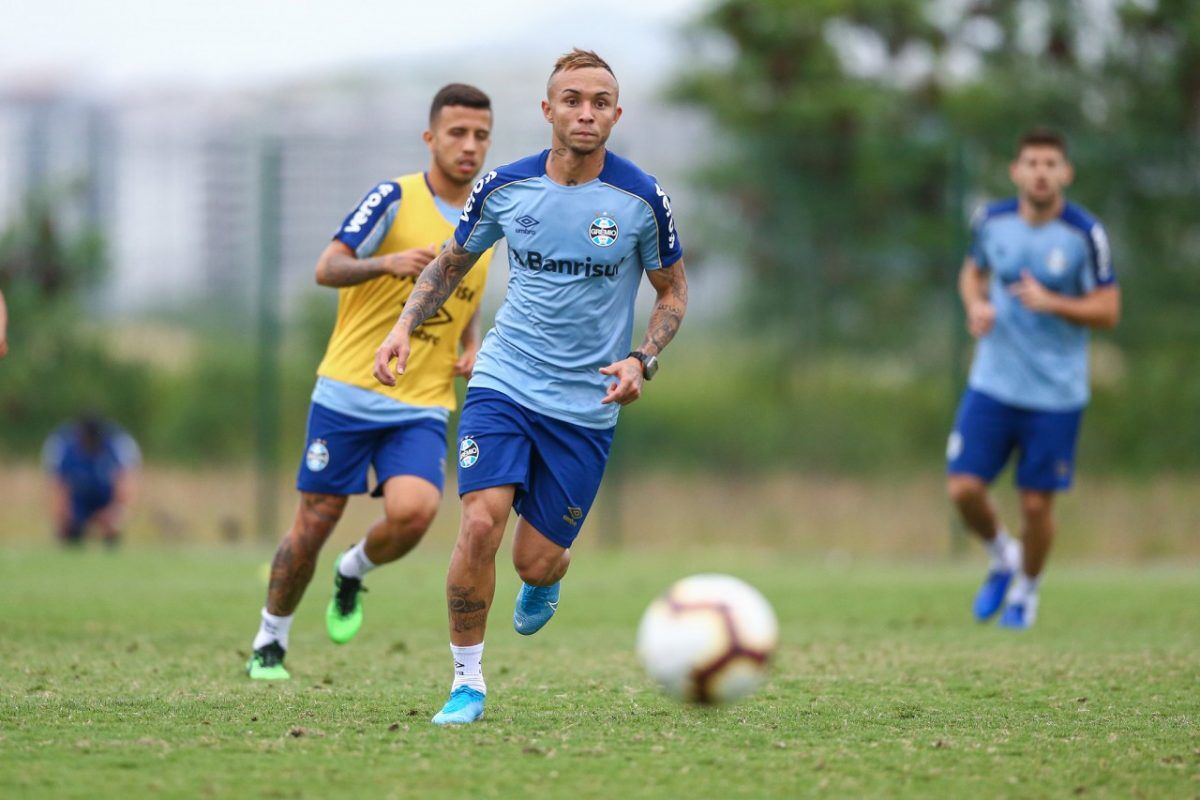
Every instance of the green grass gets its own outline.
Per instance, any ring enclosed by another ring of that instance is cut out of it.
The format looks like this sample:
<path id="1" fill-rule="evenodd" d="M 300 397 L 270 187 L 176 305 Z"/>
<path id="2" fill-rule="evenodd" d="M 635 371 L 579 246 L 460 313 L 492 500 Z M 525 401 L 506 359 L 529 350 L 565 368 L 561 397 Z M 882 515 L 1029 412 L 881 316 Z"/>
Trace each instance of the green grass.
<path id="1" fill-rule="evenodd" d="M 252 684 L 240 674 L 262 599 L 264 553 L 241 550 L 130 550 L 116 554 L 20 549 L 0 553 L 3 647 L 0 651 L 0 797 L 242 796 L 688 798 L 828 796 L 1192 797 L 1200 793 L 1200 581 L 1193 570 L 1061 567 L 1049 573 L 1038 628 L 1021 635 L 975 625 L 966 616 L 980 564 L 824 566 L 775 552 L 581 552 L 564 589 L 562 609 L 551 625 L 531 640 L 516 636 L 508 622 L 516 583 L 505 562 L 485 660 L 490 692 L 486 721 L 459 729 L 436 729 L 427 720 L 443 701 L 450 673 L 442 604 L 445 548 L 429 546 L 409 561 L 370 576 L 365 629 L 352 644 L 339 648 L 324 640 L 322 617 L 332 548 L 293 628 L 287 685 Z M 757 696 L 729 709 L 678 706 L 649 687 L 632 655 L 634 628 L 643 606 L 675 576 L 713 568 L 736 573 L 763 589 L 781 617 L 783 641 L 771 680 Z"/>

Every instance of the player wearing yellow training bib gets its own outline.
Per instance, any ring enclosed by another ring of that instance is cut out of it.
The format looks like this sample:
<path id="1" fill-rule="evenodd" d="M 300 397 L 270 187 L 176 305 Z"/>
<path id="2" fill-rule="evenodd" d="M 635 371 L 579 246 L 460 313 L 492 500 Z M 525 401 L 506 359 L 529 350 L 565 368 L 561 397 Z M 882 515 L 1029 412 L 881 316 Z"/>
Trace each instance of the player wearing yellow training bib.
<path id="1" fill-rule="evenodd" d="M 479 310 L 490 252 L 443 306 L 413 333 L 412 354 L 404 380 L 391 387 L 381 386 L 372 375 L 376 344 L 386 335 L 415 285 L 415 279 L 451 236 L 490 146 L 492 117 L 489 97 L 475 87 L 451 83 L 436 94 L 424 138 L 433 156 L 428 170 L 377 183 L 350 213 L 317 263 L 317 283 L 339 289 L 338 316 L 312 394 L 306 446 L 296 483 L 302 497 L 295 520 L 278 548 L 272 566 L 267 600 L 247 671 L 252 679 L 288 679 L 283 664 L 292 617 L 313 574 L 319 551 L 343 513 L 349 496 L 367 491 L 369 467 L 375 471 L 376 495 L 383 495 L 385 513 L 363 539 L 339 557 L 335 566 L 335 591 L 326 611 L 327 630 L 334 643 L 348 642 L 362 622 L 362 577 L 373 567 L 399 559 L 418 543 L 437 512 L 444 480 L 447 420 L 455 405 L 454 378 L 470 376 L 480 343 Z"/>

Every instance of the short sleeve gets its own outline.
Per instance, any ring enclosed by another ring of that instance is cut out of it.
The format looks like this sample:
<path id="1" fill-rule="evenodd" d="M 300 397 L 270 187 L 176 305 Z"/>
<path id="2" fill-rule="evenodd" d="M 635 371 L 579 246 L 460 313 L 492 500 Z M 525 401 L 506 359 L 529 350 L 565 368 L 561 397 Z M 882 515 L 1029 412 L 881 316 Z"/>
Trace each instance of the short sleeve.
<path id="1" fill-rule="evenodd" d="M 1086 290 L 1090 291 L 1094 289 L 1116 284 L 1116 278 L 1113 266 L 1111 250 L 1106 230 L 1100 222 L 1094 222 L 1087 233 L 1088 253 L 1088 267 L 1085 271 L 1084 285 Z"/>
<path id="2" fill-rule="evenodd" d="M 334 241 L 339 241 L 351 248 L 357 258 L 365 258 L 374 254 L 386 236 L 400 208 L 401 189 L 398 183 L 389 181 L 380 184 L 368 192 L 356 208 L 349 214 L 333 237 Z"/>
<path id="3" fill-rule="evenodd" d="M 670 198 L 655 180 L 654 185 L 654 194 L 643 197 L 650 206 L 651 214 L 648 221 L 649 233 L 641 238 L 639 251 L 642 263 L 645 269 L 649 270 L 669 267 L 682 258 L 683 248 L 675 225 Z"/>
<path id="4" fill-rule="evenodd" d="M 967 255 L 973 260 L 979 269 L 985 270 L 990 268 L 983 245 L 985 228 L 988 216 L 986 206 L 980 206 L 972 216 L 970 224 L 970 238 Z"/>
<path id="5" fill-rule="evenodd" d="M 65 436 L 61 429 L 53 432 L 46 440 L 42 449 L 42 461 L 43 467 L 48 473 L 61 474 L 66 447 Z"/>
<path id="6" fill-rule="evenodd" d="M 133 469 L 141 466 L 142 458 L 140 449 L 135 440 L 128 433 L 120 432 L 114 436 L 113 447 L 119 465 L 124 469 Z"/>
<path id="7" fill-rule="evenodd" d="M 457 244 L 472 253 L 482 253 L 504 236 L 503 229 L 494 204 L 488 202 L 496 191 L 504 185 L 497 181 L 497 171 L 491 171 L 476 183 L 462 210 L 454 237 Z"/>

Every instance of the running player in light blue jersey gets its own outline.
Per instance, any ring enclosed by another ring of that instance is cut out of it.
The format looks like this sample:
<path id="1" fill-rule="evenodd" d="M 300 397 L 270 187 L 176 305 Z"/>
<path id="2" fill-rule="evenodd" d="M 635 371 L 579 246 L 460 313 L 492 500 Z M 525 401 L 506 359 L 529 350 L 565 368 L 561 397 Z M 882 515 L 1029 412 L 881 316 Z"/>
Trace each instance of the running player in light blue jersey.
<path id="1" fill-rule="evenodd" d="M 1074 177 L 1063 138 L 1053 131 L 1037 129 L 1022 136 L 1010 174 L 1019 196 L 988 205 L 975 216 L 971 248 L 960 273 L 959 288 L 971 334 L 979 339 L 968 382 L 947 447 L 948 492 L 967 526 L 984 541 L 991 555 L 990 570 L 974 602 L 975 618 L 985 622 L 1004 606 L 999 625 L 1016 629 L 1029 628 L 1036 620 L 1038 586 L 1055 532 L 1053 503 L 1056 492 L 1068 489 L 1072 481 L 1075 447 L 1083 409 L 1088 400 L 1088 329 L 1115 327 L 1120 316 L 1120 301 L 1107 236 L 1102 225 L 1084 210 L 1065 200 L 1064 191 Z M 1014 541 L 1001 525 L 987 488 L 1015 450 L 1019 453 L 1016 474 L 1023 523 L 1021 543 Z"/>
<path id="2" fill-rule="evenodd" d="M 458 473 L 463 517 L 447 580 L 451 648 L 456 670 L 449 700 L 433 720 L 437 724 L 472 722 L 482 716 L 486 690 L 481 667 L 484 633 L 495 590 L 495 559 L 511 509 L 519 513 L 512 558 L 523 583 L 514 612 L 514 628 L 526 636 L 539 630 L 558 608 L 560 580 L 569 568 L 570 547 L 586 519 L 603 475 L 619 407 L 637 400 L 658 367 L 657 357 L 679 329 L 687 304 L 687 281 L 669 199 L 652 176 L 604 148 L 612 127 L 621 116 L 617 82 L 611 68 L 595 53 L 576 49 L 556 61 L 541 108 L 553 131 L 551 149 L 490 172 L 473 188 L 453 240 L 423 272 L 398 321 L 376 354 L 375 376 L 389 386 L 406 370 L 411 332 L 442 304 L 484 250 L 503 237 L 508 241 L 510 275 L 505 300 L 480 350 L 459 424 Z M 644 272 L 658 296 L 640 348 L 630 352 L 634 300 Z"/>

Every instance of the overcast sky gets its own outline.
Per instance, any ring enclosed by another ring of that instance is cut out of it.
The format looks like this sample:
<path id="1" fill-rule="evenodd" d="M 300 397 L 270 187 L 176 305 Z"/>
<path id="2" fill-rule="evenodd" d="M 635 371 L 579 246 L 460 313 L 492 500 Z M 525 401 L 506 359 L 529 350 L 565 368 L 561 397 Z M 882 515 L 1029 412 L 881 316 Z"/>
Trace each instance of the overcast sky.
<path id="1" fill-rule="evenodd" d="M 101 88 L 124 89 L 182 83 L 215 86 L 247 84 L 305 75 L 407 54 L 416 56 L 455 53 L 485 57 L 493 44 L 557 53 L 576 45 L 618 52 L 630 42 L 662 41 L 664 49 L 678 47 L 677 29 L 712 4 L 707 0 L 607 0 L 601 3 L 572 0 L 467 0 L 408 2 L 404 0 L 368 0 L 361 2 L 270 0 L 5 0 L 0 31 L 0 83 L 43 77 L 74 78 Z"/>

